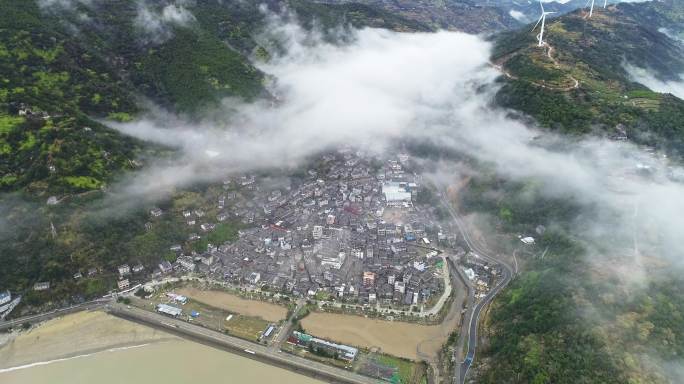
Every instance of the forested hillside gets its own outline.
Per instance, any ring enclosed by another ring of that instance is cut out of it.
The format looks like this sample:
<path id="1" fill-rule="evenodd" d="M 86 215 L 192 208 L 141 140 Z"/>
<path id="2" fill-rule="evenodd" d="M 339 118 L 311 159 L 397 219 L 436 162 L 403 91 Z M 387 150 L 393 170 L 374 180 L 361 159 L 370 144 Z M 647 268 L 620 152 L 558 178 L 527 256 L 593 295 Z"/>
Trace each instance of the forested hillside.
<path id="1" fill-rule="evenodd" d="M 460 203 L 469 212 L 488 213 L 497 227 L 508 233 L 534 233 L 540 224 L 549 228 L 538 239 L 533 252 L 527 254 L 524 270 L 495 301 L 484 324 L 483 357 L 471 382 L 490 383 L 678 383 L 679 358 L 684 347 L 684 302 L 679 291 L 682 287 L 680 273 L 667 269 L 654 258 L 648 261 L 643 279 L 629 279 L 637 272 L 619 255 L 626 242 L 613 232 L 600 246 L 587 239 L 583 227 L 598 220 L 599 207 L 577 201 L 572 197 L 554 199 L 546 197 L 535 180 L 519 183 L 483 174 L 473 179 Z M 684 46 L 675 38 L 681 32 L 684 10 L 682 2 L 667 1 L 639 4 L 624 4 L 598 9 L 590 19 L 584 9 L 547 21 L 546 45 L 539 48 L 531 25 L 515 34 L 497 36 L 493 61 L 505 72 L 497 99 L 500 104 L 534 117 L 543 127 L 574 137 L 591 134 L 629 140 L 681 155 L 684 148 L 684 102 L 674 95 L 658 93 L 632 81 L 625 64 L 644 68 L 663 81 L 676 81 L 684 71 Z"/>
<path id="2" fill-rule="evenodd" d="M 684 301 L 680 292 L 684 287 L 679 272 L 666 270 L 660 263 L 651 261 L 644 281 L 636 285 L 629 277 L 612 274 L 610 270 L 624 262 L 619 250 L 626 245 L 618 238 L 613 238 L 596 256 L 594 246 L 581 234 L 583 224 L 597 221 L 598 207 L 583 204 L 572 198 L 550 198 L 544 194 L 542 185 L 533 180 L 514 182 L 484 173 L 472 179 L 460 202 L 465 212 L 488 214 L 502 233 L 533 233 L 540 224 L 548 229 L 541 235 L 535 234 L 537 241 L 533 250 L 526 252 L 515 244 L 506 244 L 510 252 L 516 251 L 520 261 L 525 260 L 523 271 L 495 300 L 483 325 L 483 341 L 479 363 L 470 383 L 673 383 L 678 374 L 672 370 L 684 349 Z M 639 273 L 627 267 L 627 274 Z"/>
<path id="3" fill-rule="evenodd" d="M 251 62 L 269 58 L 269 52 L 259 45 L 275 14 L 296 20 L 310 28 L 317 28 L 332 40 L 344 28 L 371 26 L 407 31 L 429 31 L 428 26 L 364 5 L 325 5 L 302 0 L 265 1 L 268 12 L 258 2 L 206 0 L 185 3 L 183 8 L 172 2 L 141 2 L 132 0 L 47 2 L 43 1 L 3 0 L 0 17 L 0 239 L 0 287 L 25 295 L 24 304 L 34 306 L 63 304 L 103 294 L 115 286 L 116 265 L 141 263 L 151 269 L 170 253 L 168 247 L 187 238 L 187 225 L 166 215 L 152 223 L 145 207 L 131 212 L 114 210 L 103 203 L 108 187 L 131 172 L 143 169 L 151 155 L 174 155 L 168 149 L 135 140 L 107 127 L 109 121 L 128 121 L 145 112 L 150 103 L 196 119 L 226 97 L 248 100 L 271 97 L 263 87 L 264 75 Z M 177 214 L 179 210 L 212 206 L 192 190 L 176 194 L 158 205 Z M 226 222 L 210 240 L 218 244 L 234 237 L 239 225 Z M 35 281 L 51 281 L 50 292 L 29 291 Z M 76 281 L 72 276 L 80 271 L 86 278 Z M 269 42 L 269 49 L 278 49 L 278 40 Z M 86 276 L 88 270 L 99 271 L 94 276 Z"/>
<path id="4" fill-rule="evenodd" d="M 680 152 L 684 149 L 684 131 L 680 123 L 684 117 L 684 102 L 674 96 L 654 92 L 639 84 L 632 82 L 625 68 L 626 64 L 650 70 L 662 80 L 677 80 L 684 71 L 684 46 L 658 30 L 676 23 L 676 15 L 681 15 L 681 3 L 653 3 L 636 5 L 622 4 L 598 10 L 589 19 L 586 11 L 581 10 L 547 21 L 544 47 L 537 46 L 535 37 L 540 30 L 523 29 L 516 34 L 500 36 L 496 42 L 493 61 L 504 69 L 507 75 L 497 99 L 500 104 L 533 116 L 543 125 L 562 132 L 572 134 L 596 133 L 608 135 L 625 134 L 637 142 Z M 643 17 L 647 12 L 654 23 L 643 23 Z"/>

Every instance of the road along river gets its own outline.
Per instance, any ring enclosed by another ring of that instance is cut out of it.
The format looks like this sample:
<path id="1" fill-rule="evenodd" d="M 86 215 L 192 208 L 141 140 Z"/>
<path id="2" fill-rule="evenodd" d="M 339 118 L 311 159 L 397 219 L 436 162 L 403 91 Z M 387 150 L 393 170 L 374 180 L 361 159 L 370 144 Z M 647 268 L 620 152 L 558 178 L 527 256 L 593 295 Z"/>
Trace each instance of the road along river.
<path id="1" fill-rule="evenodd" d="M 269 382 L 314 384 L 320 381 L 234 354 L 228 353 L 205 345 L 184 340 L 162 331 L 120 319 L 99 311 L 95 312 L 82 312 L 49 321 L 14 338 L 5 337 L 0 342 L 0 382 L 4 384 L 23 383 L 39 384 L 44 383 L 66 384 L 91 383 L 105 384 L 122 383 L 158 383 L 177 384 L 193 382 L 214 382 L 259 383 Z"/>

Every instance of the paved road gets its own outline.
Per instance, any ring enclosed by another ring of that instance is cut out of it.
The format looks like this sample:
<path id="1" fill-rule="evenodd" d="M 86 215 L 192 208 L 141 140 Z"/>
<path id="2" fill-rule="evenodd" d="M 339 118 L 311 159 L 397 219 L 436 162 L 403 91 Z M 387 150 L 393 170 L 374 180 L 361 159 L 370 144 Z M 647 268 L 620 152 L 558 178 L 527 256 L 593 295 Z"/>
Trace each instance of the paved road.
<path id="1" fill-rule="evenodd" d="M 513 269 L 508 264 L 489 255 L 485 249 L 471 238 L 466 226 L 448 200 L 444 193 L 440 193 L 440 197 L 444 206 L 445 206 L 469 248 L 476 253 L 483 259 L 493 264 L 498 264 L 502 266 L 503 271 L 502 278 L 496 286 L 473 308 L 472 304 L 469 300 L 467 317 L 469 321 L 464 323 L 462 330 L 462 336 L 467 336 L 467 341 L 468 351 L 464 360 L 456 370 L 457 374 L 454 377 L 454 384 L 463 384 L 467 375 L 469 369 L 475 357 L 478 339 L 477 334 L 479 319 L 481 312 L 510 281 L 513 274 Z M 469 286 L 469 292 L 474 291 Z"/>
<path id="2" fill-rule="evenodd" d="M 293 322 L 295 318 L 298 314 L 301 309 L 306 303 L 304 299 L 299 299 L 296 304 L 296 306 L 290 317 L 284 321 L 277 334 L 273 338 L 270 344 L 270 348 L 273 350 L 279 350 L 282 345 L 287 339 L 293 326 Z"/>
<path id="3" fill-rule="evenodd" d="M 301 374 L 305 374 L 329 382 L 351 384 L 376 384 L 380 381 L 368 377 L 362 376 L 350 371 L 330 366 L 273 349 L 266 346 L 250 342 L 173 318 L 134 307 L 129 307 L 119 304 L 112 304 L 107 309 L 113 314 L 128 319 L 164 329 L 172 333 L 184 335 L 214 345 L 229 349 L 236 354 L 256 360 L 289 369 Z"/>
<path id="4" fill-rule="evenodd" d="M 461 372 L 462 362 L 464 358 L 461 354 L 468 340 L 468 327 L 475 301 L 474 292 L 475 290 L 470 281 L 464 273 L 461 268 L 458 268 L 458 261 L 455 257 L 450 259 L 454 269 L 457 273 L 458 277 L 466 289 L 465 307 L 465 314 L 464 312 L 458 339 L 454 349 L 454 361 L 460 362 L 455 366 L 454 377 L 459 379 L 461 376 Z"/>
<path id="5" fill-rule="evenodd" d="M 496 287 L 489 292 L 475 307 L 473 311 L 470 315 L 469 329 L 468 334 L 468 351 L 465 360 L 461 363 L 460 372 L 458 379 L 458 383 L 463 384 L 465 380 L 468 371 L 474 359 L 478 341 L 477 332 L 480 315 L 482 311 L 494 298 L 511 280 L 511 272 L 507 269 L 504 268 L 503 278 Z"/>
<path id="6" fill-rule="evenodd" d="M 87 310 L 97 309 L 112 301 L 111 297 L 104 299 L 100 299 L 64 308 L 58 309 L 48 312 L 24 317 L 13 320 L 0 322 L 0 330 L 3 330 L 19 326 L 25 323 L 35 323 L 44 321 L 71 313 Z"/>

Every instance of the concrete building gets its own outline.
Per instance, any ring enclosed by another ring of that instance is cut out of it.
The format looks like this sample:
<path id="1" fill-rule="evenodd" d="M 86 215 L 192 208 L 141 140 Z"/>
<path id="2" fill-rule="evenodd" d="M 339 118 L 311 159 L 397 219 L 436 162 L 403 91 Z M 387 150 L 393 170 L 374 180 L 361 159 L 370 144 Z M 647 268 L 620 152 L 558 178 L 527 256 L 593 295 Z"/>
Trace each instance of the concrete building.
<path id="1" fill-rule="evenodd" d="M 122 279 L 118 281 L 117 284 L 119 290 L 124 290 L 129 288 L 130 287 L 130 283 L 128 279 Z"/>
<path id="2" fill-rule="evenodd" d="M 118 267 L 118 271 L 120 275 L 121 276 L 125 276 L 130 274 L 131 273 L 131 269 L 129 265 L 127 264 L 125 264 Z"/>
<path id="3" fill-rule="evenodd" d="M 9 303 L 11 300 L 11 293 L 8 291 L 10 290 L 7 290 L 3 292 L 0 292 L 0 305 L 3 305 Z"/>
<path id="4" fill-rule="evenodd" d="M 372 287 L 373 285 L 374 287 L 376 274 L 373 272 L 367 271 L 363 273 L 363 285 L 367 287 Z"/>
<path id="5" fill-rule="evenodd" d="M 164 260 L 159 264 L 159 268 L 162 274 L 167 274 L 172 272 L 173 270 L 173 268 L 170 262 L 166 260 Z"/>
<path id="6" fill-rule="evenodd" d="M 48 290 L 50 287 L 50 283 L 48 282 L 38 282 L 34 284 L 33 290 L 35 291 L 39 291 Z"/>
<path id="7" fill-rule="evenodd" d="M 190 272 L 194 272 L 196 266 L 192 258 L 188 257 L 180 257 L 177 259 L 177 263 L 184 269 Z"/>
<path id="8" fill-rule="evenodd" d="M 326 340 L 313 337 L 310 335 L 296 331 L 294 331 L 287 341 L 291 344 L 304 348 L 310 349 L 315 353 L 325 352 L 325 353 L 333 356 L 338 359 L 350 362 L 354 360 L 358 353 L 358 349 L 356 348 L 340 344 L 333 343 Z"/>
<path id="9" fill-rule="evenodd" d="M 383 184 L 382 189 L 384 195 L 388 206 L 400 206 L 407 202 L 411 202 L 411 192 L 407 190 L 407 187 L 402 185 L 402 183 L 394 182 L 388 182 Z"/>
<path id="10" fill-rule="evenodd" d="M 177 317 L 181 315 L 182 313 L 182 309 L 165 304 L 158 304 L 156 308 L 159 313 L 165 314 L 173 317 Z"/>
<path id="11" fill-rule="evenodd" d="M 248 280 L 250 284 L 257 284 L 261 279 L 261 274 L 258 272 L 252 272 L 248 278 L 247 280 Z"/>
<path id="12" fill-rule="evenodd" d="M 317 225 L 313 227 L 312 235 L 314 239 L 314 240 L 318 240 L 322 238 L 323 234 L 323 226 L 322 226 Z"/>

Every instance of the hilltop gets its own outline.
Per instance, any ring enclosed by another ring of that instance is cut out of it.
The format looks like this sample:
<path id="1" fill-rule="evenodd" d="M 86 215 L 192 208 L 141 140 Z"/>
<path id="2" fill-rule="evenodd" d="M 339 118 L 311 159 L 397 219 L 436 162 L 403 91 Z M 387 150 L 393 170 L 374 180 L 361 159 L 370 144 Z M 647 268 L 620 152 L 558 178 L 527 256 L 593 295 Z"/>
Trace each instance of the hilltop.
<path id="1" fill-rule="evenodd" d="M 509 14 L 507 7 L 501 7 L 475 0 L 451 0 L 445 1 L 423 0 L 396 0 L 392 1 L 382 0 L 323 0 L 319 3 L 341 5 L 364 4 L 421 24 L 436 29 L 454 30 L 476 34 L 497 32 L 516 29 L 522 24 Z"/>
<path id="2" fill-rule="evenodd" d="M 672 28 L 680 14 L 681 5 L 662 3 L 647 4 L 621 4 L 597 10 L 590 19 L 585 10 L 578 10 L 554 19 L 547 20 L 546 45 L 538 48 L 535 38 L 539 30 L 531 31 L 532 25 L 514 34 L 499 36 L 496 41 L 492 61 L 506 73 L 504 84 L 498 95 L 498 102 L 502 105 L 525 113 L 535 118 L 543 125 L 563 133 L 580 134 L 592 132 L 607 135 L 626 135 L 637 142 L 679 151 L 684 151 L 684 129 L 674 122 L 684 119 L 684 102 L 672 95 L 656 93 L 633 81 L 625 68 L 626 64 L 650 70 L 661 80 L 677 80 L 684 71 L 684 46 L 658 29 Z M 645 15 L 649 15 L 650 23 L 643 22 Z"/>
<path id="3" fill-rule="evenodd" d="M 171 111 L 197 116 L 227 96 L 247 100 L 270 97 L 264 88 L 265 76 L 251 63 L 269 55 L 256 39 L 269 22 L 266 13 L 254 2 L 206 0 L 188 3 L 187 8 L 126 0 L 91 2 L 44 2 L 9 0 L 4 2 L 0 22 L 0 126 L 0 191 L 27 191 L 34 195 L 77 193 L 103 189 L 124 171 L 141 167 L 147 150 L 157 150 L 107 128 L 105 120 L 127 121 L 145 109 L 145 98 Z M 267 2 L 274 12 L 290 12 L 305 26 L 325 31 L 344 26 L 368 26 L 406 31 L 431 30 L 425 25 L 361 4 L 327 5 L 301 0 Z"/>

